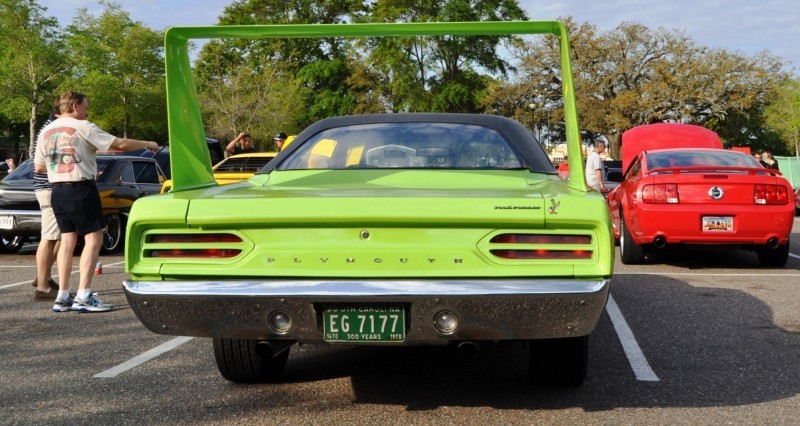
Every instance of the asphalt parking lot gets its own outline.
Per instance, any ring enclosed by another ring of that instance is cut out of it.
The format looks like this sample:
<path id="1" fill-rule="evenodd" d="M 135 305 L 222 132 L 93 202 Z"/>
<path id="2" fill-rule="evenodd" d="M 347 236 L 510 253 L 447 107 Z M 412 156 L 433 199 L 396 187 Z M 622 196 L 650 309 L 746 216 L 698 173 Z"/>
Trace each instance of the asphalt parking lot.
<path id="1" fill-rule="evenodd" d="M 477 360 L 460 361 L 449 348 L 399 348 L 304 346 L 292 348 L 283 384 L 239 385 L 225 381 L 217 371 L 209 339 L 161 336 L 144 329 L 127 305 L 120 283 L 125 277 L 121 256 L 102 256 L 103 274 L 95 276 L 93 288 L 103 300 L 117 305 L 113 312 L 93 314 L 53 313 L 49 302 L 32 302 L 35 246 L 27 246 L 16 255 L 0 256 L 0 424 L 173 424 L 180 423 L 203 424 L 533 424 L 796 424 L 800 414 L 800 234 L 800 218 L 796 218 L 789 264 L 782 268 L 761 268 L 754 254 L 742 251 L 694 250 L 658 253 L 650 265 L 626 266 L 617 261 L 609 304 L 590 340 L 590 369 L 586 383 L 577 389 L 534 387 L 527 382 L 527 353 L 520 344 L 483 346 Z"/>

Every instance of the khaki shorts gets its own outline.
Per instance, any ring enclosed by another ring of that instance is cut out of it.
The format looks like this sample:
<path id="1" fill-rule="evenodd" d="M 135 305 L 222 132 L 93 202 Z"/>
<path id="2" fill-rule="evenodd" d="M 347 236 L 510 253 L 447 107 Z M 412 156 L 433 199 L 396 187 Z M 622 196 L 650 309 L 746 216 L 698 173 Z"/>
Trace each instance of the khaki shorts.
<path id="1" fill-rule="evenodd" d="M 50 202 L 52 190 L 50 189 L 44 189 L 35 191 L 36 196 L 40 207 L 42 211 L 41 230 L 41 238 L 44 240 L 60 240 L 61 234 Z"/>

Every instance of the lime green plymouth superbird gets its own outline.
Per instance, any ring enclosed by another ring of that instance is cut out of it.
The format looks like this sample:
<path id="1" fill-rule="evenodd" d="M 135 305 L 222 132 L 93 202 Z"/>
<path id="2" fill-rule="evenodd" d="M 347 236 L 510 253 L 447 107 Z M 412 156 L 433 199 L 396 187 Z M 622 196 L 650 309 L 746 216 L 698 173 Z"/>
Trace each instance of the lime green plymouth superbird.
<path id="1" fill-rule="evenodd" d="M 522 341 L 529 347 L 532 379 L 538 383 L 581 384 L 587 373 L 588 342 L 607 301 L 612 272 L 614 240 L 605 198 L 600 193 L 587 190 L 584 179 L 566 30 L 558 21 L 443 23 L 179 27 L 166 32 L 166 63 L 173 188 L 169 194 L 142 198 L 134 204 L 127 227 L 125 292 L 132 308 L 145 326 L 159 334 L 212 337 L 218 367 L 224 378 L 241 383 L 278 380 L 294 344 L 369 345 L 454 345 L 463 356 L 473 356 L 483 342 Z M 533 134 L 519 122 L 503 117 L 473 114 L 386 114 L 328 118 L 310 126 L 285 150 L 248 181 L 221 186 L 214 182 L 187 52 L 187 41 L 194 38 L 345 37 L 506 34 L 550 34 L 559 38 L 570 179 L 561 179 Z"/>

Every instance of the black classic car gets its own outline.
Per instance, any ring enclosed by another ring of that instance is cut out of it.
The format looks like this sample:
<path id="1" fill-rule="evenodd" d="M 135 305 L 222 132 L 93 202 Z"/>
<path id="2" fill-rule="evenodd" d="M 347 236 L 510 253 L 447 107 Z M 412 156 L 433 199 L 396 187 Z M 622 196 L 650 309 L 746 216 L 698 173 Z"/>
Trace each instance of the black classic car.
<path id="1" fill-rule="evenodd" d="M 108 254 L 121 248 L 125 233 L 125 227 L 127 216 L 134 201 L 143 196 L 159 193 L 165 176 L 155 159 L 121 155 L 98 155 L 97 160 L 97 186 L 100 194 L 105 220 L 104 237 L 101 253 Z M 0 182 L 0 253 L 12 253 L 18 251 L 28 241 L 38 240 L 41 232 L 41 212 L 33 188 L 33 160 L 27 160 Z"/>

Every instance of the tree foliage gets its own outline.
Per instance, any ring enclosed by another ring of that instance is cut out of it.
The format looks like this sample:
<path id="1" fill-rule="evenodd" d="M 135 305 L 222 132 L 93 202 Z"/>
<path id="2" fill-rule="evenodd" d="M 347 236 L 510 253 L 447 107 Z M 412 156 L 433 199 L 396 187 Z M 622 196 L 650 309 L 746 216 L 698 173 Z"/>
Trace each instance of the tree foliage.
<path id="1" fill-rule="evenodd" d="M 44 15 L 44 9 L 32 0 L 0 0 L 0 86 L 4 93 L 4 101 L 0 106 L 0 111 L 10 122 L 28 122 L 28 150 L 32 149 L 37 127 L 37 119 L 51 112 L 54 98 L 53 91 L 65 72 L 65 58 L 62 52 L 62 35 L 56 19 Z"/>
<path id="2" fill-rule="evenodd" d="M 108 132 L 125 137 L 135 137 L 141 139 L 166 140 L 166 97 L 163 58 L 163 35 L 146 27 L 140 22 L 134 22 L 118 3 L 100 1 L 106 7 L 99 16 L 93 16 L 84 9 L 80 9 L 67 29 L 67 37 L 72 67 L 71 76 L 62 86 L 84 92 L 90 97 L 90 119 Z"/>
<path id="3" fill-rule="evenodd" d="M 575 89 L 581 126 L 585 136 L 590 139 L 597 135 L 604 135 L 611 141 L 611 156 L 618 156 L 620 134 L 634 126 L 665 121 L 699 124 L 715 130 L 730 144 L 759 144 L 754 129 L 747 127 L 757 122 L 771 88 L 786 75 L 780 72 L 781 61 L 767 54 L 751 58 L 736 53 L 699 47 L 682 32 L 660 29 L 653 31 L 638 23 L 623 23 L 610 32 L 601 35 L 592 24 L 578 25 L 570 17 L 566 21 L 569 28 L 574 56 Z M 563 126 L 560 99 L 559 65 L 554 36 L 526 44 L 520 54 L 522 58 L 520 80 L 498 86 L 488 99 L 494 108 L 525 118 L 529 104 L 544 111 L 538 115 L 549 120 L 544 126 L 560 130 Z M 563 138 L 559 132 L 550 132 L 558 140 Z M 524 92 L 524 99 L 515 99 Z"/>
<path id="4" fill-rule="evenodd" d="M 502 42 L 514 39 L 513 37 L 489 36 L 437 36 L 433 37 L 375 38 L 359 43 L 368 53 L 368 59 L 382 82 L 382 95 L 391 111 L 478 112 L 482 110 L 480 102 L 491 79 L 488 75 L 505 75 L 510 66 L 499 54 L 498 49 Z M 527 16 L 516 1 L 446 0 L 377 0 L 359 20 L 365 22 L 439 22 L 525 20 Z"/>
<path id="5" fill-rule="evenodd" d="M 771 103 L 766 110 L 766 123 L 777 132 L 781 135 L 789 152 L 793 151 L 795 156 L 800 156 L 800 79 L 796 78 L 785 81 L 775 93 Z"/>

